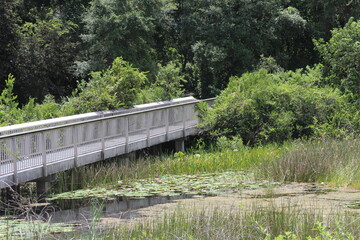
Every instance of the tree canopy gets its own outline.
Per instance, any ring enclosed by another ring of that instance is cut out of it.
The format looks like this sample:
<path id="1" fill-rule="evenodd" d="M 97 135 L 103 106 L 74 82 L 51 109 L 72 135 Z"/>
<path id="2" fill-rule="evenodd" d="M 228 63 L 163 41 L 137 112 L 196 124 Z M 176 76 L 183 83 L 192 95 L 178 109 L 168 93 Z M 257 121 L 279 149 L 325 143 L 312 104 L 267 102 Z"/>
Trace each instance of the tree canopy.
<path id="1" fill-rule="evenodd" d="M 29 0 L 11 0 L 0 3 L 0 80 L 0 91 L 11 91 L 16 97 L 17 107 L 30 113 L 23 120 L 57 116 L 63 106 L 69 106 L 67 114 L 78 113 L 85 109 L 90 111 L 130 106 L 135 103 L 167 99 L 184 95 L 193 95 L 200 98 L 216 96 L 226 89 L 232 77 L 258 71 L 261 66 L 271 67 L 271 73 L 296 71 L 317 64 L 323 64 L 319 86 L 329 86 L 339 89 L 355 102 L 360 97 L 359 58 L 359 29 L 360 7 L 359 1 L 342 0 L 310 1 L 296 0 L 205 0 L 51 0 L 47 1 Z M 41 114 L 45 109 L 54 110 L 55 114 Z M 45 107 L 40 107 L 43 102 Z"/>

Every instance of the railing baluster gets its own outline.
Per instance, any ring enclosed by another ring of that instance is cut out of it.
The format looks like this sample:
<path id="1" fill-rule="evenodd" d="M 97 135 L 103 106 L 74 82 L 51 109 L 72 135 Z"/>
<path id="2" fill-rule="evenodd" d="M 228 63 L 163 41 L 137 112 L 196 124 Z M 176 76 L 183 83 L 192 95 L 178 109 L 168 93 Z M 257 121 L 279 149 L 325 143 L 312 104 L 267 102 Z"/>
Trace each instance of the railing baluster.
<path id="1" fill-rule="evenodd" d="M 186 114 L 186 110 L 185 106 L 182 106 L 183 118 L 183 136 L 185 139 L 186 135 L 186 116 L 187 118 Z"/>
<path id="2" fill-rule="evenodd" d="M 102 120 L 101 125 L 101 132 L 102 130 L 101 137 L 101 146 L 102 158 L 104 161 L 105 157 L 105 137 L 107 136 L 106 131 L 107 130 L 106 127 L 106 120 Z"/>
<path id="3" fill-rule="evenodd" d="M 167 140 L 165 140 L 166 142 L 169 141 L 168 135 L 169 131 L 169 109 L 165 109 L 165 137 L 166 135 L 165 139 Z"/>
<path id="4" fill-rule="evenodd" d="M 47 175 L 47 166 L 46 149 L 46 143 L 45 136 L 44 132 L 41 132 L 40 135 L 40 144 L 42 160 L 43 170 L 43 177 L 46 177 Z"/>
<path id="5" fill-rule="evenodd" d="M 12 137 L 10 143 L 10 154 L 13 161 L 13 181 L 16 186 L 18 183 L 18 163 L 16 147 L 15 137 Z"/>
<path id="6" fill-rule="evenodd" d="M 129 117 L 126 116 L 125 119 L 125 125 L 124 123 L 125 127 L 124 125 L 125 130 L 124 128 L 125 134 L 125 153 L 129 153 Z"/>
<path id="7" fill-rule="evenodd" d="M 74 145 L 73 143 L 74 153 L 74 166 L 77 167 L 78 167 L 78 160 L 77 162 L 78 154 L 78 126 L 74 126 L 73 129 L 73 141 Z"/>
<path id="8" fill-rule="evenodd" d="M 154 116 L 153 112 L 149 112 L 145 114 L 146 127 L 147 135 L 147 147 L 150 147 L 150 131 L 152 120 L 152 116 Z"/>

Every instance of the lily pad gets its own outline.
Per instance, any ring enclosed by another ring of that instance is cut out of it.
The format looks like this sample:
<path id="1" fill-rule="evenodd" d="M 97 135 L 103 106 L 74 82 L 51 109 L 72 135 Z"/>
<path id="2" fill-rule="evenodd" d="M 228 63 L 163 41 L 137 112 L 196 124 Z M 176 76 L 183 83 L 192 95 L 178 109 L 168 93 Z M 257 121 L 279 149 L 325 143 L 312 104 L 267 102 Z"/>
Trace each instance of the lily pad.
<path id="1" fill-rule="evenodd" d="M 188 175 L 166 175 L 159 177 L 136 180 L 130 183 L 124 183 L 119 180 L 116 185 L 110 186 L 106 188 L 102 187 L 93 188 L 93 189 L 80 190 L 53 195 L 53 196 L 47 200 L 64 199 L 95 198 L 106 198 L 118 196 L 123 196 L 136 198 L 140 197 L 157 196 L 170 196 L 190 193 L 191 194 L 195 194 L 214 195 L 221 191 L 242 187 L 243 188 L 257 189 L 269 183 L 261 183 L 251 182 L 247 184 L 242 183 L 249 178 L 249 175 L 243 172 L 227 171 L 228 172 L 206 174 Z"/>

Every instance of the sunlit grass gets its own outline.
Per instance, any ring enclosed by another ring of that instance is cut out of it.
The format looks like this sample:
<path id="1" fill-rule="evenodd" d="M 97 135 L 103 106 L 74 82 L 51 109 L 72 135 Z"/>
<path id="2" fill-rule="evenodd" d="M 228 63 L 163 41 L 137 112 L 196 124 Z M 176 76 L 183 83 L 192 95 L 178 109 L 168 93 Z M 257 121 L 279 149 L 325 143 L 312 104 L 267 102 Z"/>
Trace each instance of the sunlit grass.
<path id="1" fill-rule="evenodd" d="M 121 226 L 117 226 L 97 236 L 97 239 L 189 239 L 208 240 L 231 239 L 262 240 L 278 239 L 306 240 L 317 239 L 331 240 L 334 239 L 360 239 L 360 232 L 359 215 L 355 214 L 335 212 L 325 213 L 321 210 L 315 208 L 305 210 L 288 206 L 282 207 L 271 206 L 266 208 L 257 206 L 252 206 L 248 208 L 240 207 L 234 207 L 231 209 L 224 209 L 208 206 L 200 208 L 192 207 L 185 209 L 180 206 L 172 213 L 166 213 L 159 219 L 145 220 L 130 227 Z M 83 234 L 80 238 L 86 239 L 86 234 Z"/>

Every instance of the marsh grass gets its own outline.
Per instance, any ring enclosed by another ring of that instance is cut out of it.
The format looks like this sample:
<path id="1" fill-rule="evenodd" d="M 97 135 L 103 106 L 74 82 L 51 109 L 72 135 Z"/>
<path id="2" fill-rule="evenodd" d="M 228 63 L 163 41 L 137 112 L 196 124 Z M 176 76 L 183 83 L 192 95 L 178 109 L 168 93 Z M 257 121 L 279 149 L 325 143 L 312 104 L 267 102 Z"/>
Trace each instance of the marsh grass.
<path id="1" fill-rule="evenodd" d="M 75 189 L 115 184 L 120 180 L 125 183 L 134 179 L 154 177 L 171 174 L 176 175 L 221 172 L 228 171 L 247 170 L 255 172 L 258 178 L 277 181 L 316 182 L 326 182 L 333 185 L 360 188 L 360 140 L 323 140 L 301 141 L 292 142 L 281 145 L 272 144 L 263 146 L 251 147 L 244 147 L 240 150 L 228 148 L 220 150 L 193 150 L 187 153 L 179 153 L 156 156 L 141 157 L 133 161 L 127 162 L 118 158 L 92 165 L 74 169 L 69 172 L 58 174 L 59 192 L 73 190 L 63 186 L 73 186 L 75 181 L 78 185 Z M 69 181 L 69 176 L 77 176 Z"/>
<path id="2" fill-rule="evenodd" d="M 281 156 L 282 149 L 275 145 L 269 145 L 256 148 L 245 148 L 241 151 L 228 149 L 221 151 L 213 151 L 199 150 L 188 153 L 178 153 L 167 155 L 142 157 L 128 162 L 120 158 L 116 158 L 95 164 L 74 169 L 57 175 L 58 187 L 58 192 L 62 192 L 81 188 L 85 188 L 115 184 L 120 180 L 125 183 L 134 179 L 139 179 L 171 174 L 173 175 L 221 172 L 229 170 L 246 170 L 259 165 L 264 161 L 272 161 Z"/>
<path id="3" fill-rule="evenodd" d="M 226 209 L 217 208 L 209 210 L 208 208 L 199 209 L 195 208 L 185 209 L 179 207 L 174 213 L 166 214 L 158 220 L 145 221 L 130 228 L 114 228 L 104 235 L 103 239 L 196 239 L 200 240 L 239 239 L 273 239 L 282 235 L 291 234 L 294 238 L 277 238 L 280 239 L 312 239 L 308 237 L 319 239 L 360 239 L 360 231 L 359 216 L 355 214 L 334 212 L 329 214 L 324 214 L 321 210 L 315 209 L 311 209 L 303 210 L 287 206 L 279 208 L 272 206 L 266 208 L 257 206 L 253 206 L 248 209 L 237 208 L 231 209 Z"/>
<path id="4" fill-rule="evenodd" d="M 322 140 L 303 142 L 297 142 L 292 144 L 289 148 L 285 149 L 281 157 L 273 160 L 274 161 L 263 161 L 260 168 L 260 176 L 280 180 L 302 182 L 326 182 L 338 186 L 347 186 L 356 188 L 360 188 L 360 140 L 354 139 L 356 140 Z"/>

